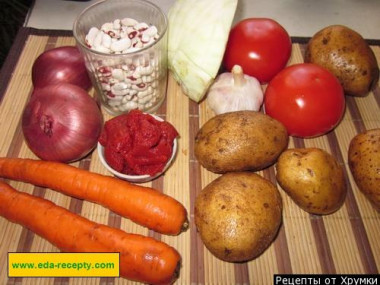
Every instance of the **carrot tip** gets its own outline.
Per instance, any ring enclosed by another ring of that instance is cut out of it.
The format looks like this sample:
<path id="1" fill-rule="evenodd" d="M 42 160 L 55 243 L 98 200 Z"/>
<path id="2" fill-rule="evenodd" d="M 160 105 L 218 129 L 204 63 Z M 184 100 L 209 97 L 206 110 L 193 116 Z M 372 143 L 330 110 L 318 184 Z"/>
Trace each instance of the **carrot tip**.
<path id="1" fill-rule="evenodd" d="M 182 225 L 181 230 L 181 232 L 185 232 L 189 227 L 189 222 L 187 218 Z"/>
<path id="2" fill-rule="evenodd" d="M 181 261 L 179 261 L 176 266 L 175 270 L 173 274 L 173 276 L 171 280 L 171 283 L 169 284 L 172 284 L 178 279 L 180 275 L 180 271 L 181 267 L 182 266 Z"/>

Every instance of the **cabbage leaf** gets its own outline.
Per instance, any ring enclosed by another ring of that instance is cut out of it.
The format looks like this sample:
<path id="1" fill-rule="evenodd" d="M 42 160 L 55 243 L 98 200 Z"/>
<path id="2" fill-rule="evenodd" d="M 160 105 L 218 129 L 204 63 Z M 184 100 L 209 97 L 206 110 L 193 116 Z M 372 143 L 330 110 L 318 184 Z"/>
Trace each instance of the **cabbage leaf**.
<path id="1" fill-rule="evenodd" d="M 189 98 L 197 102 L 201 101 L 208 89 L 213 82 L 220 68 L 234 15 L 237 7 L 237 0 L 177 0 L 170 9 L 168 15 L 169 24 L 168 43 L 168 65 L 176 81 L 180 84 L 183 91 Z"/>

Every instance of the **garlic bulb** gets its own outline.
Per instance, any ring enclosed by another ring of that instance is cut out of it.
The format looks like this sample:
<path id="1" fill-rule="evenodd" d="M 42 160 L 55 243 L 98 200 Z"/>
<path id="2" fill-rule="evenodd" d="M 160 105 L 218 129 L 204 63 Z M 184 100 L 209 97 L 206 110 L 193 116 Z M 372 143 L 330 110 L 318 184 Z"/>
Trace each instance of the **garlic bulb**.
<path id="1" fill-rule="evenodd" d="M 255 78 L 244 74 L 242 69 L 239 65 L 235 65 L 230 72 L 223 73 L 219 75 L 209 89 L 207 96 L 207 102 L 210 108 L 217 114 L 235 111 L 246 110 L 259 111 L 263 102 L 263 92 L 259 81 Z"/>

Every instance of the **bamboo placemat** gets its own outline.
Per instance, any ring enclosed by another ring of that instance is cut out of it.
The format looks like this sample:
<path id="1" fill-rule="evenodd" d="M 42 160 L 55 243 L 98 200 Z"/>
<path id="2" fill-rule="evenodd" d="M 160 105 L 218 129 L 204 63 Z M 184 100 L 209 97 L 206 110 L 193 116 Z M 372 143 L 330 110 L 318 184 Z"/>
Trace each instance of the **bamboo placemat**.
<path id="1" fill-rule="evenodd" d="M 308 214 L 295 205 L 285 193 L 280 189 L 284 204 L 283 223 L 277 237 L 271 246 L 258 258 L 250 262 L 236 264 L 223 262 L 213 257 L 203 245 L 194 227 L 194 200 L 199 191 L 218 176 L 200 167 L 194 156 L 193 145 L 196 132 L 213 114 L 205 102 L 198 104 L 190 100 L 183 94 L 174 80 L 170 76 L 166 101 L 156 113 L 172 123 L 180 133 L 178 153 L 174 162 L 165 175 L 150 183 L 145 184 L 174 197 L 184 204 L 188 211 L 191 223 L 188 231 L 174 237 L 157 234 L 116 215 L 99 205 L 69 197 L 54 191 L 19 182 L 9 181 L 16 189 L 46 198 L 91 220 L 120 228 L 126 231 L 152 236 L 165 242 L 176 248 L 182 256 L 182 268 L 177 284 L 272 284 L 274 274 L 333 274 L 337 273 L 344 274 L 378 274 L 380 266 L 380 216 L 358 190 L 348 167 L 347 158 L 348 145 L 352 137 L 363 130 L 380 127 L 380 86 L 364 98 L 347 97 L 347 108 L 343 120 L 335 130 L 327 135 L 313 139 L 290 139 L 289 147 L 319 147 L 331 153 L 344 165 L 348 189 L 348 194 L 344 206 L 334 214 L 322 217 Z M 22 28 L 12 50 L 2 70 L 0 80 L 0 156 L 35 158 L 24 142 L 20 120 L 23 109 L 32 91 L 31 68 L 35 58 L 45 50 L 53 47 L 76 44 L 70 32 L 58 31 L 45 31 Z M 7 252 L 57 252 L 56 248 L 46 241 L 24 228 L 0 218 L 0 284 L 134 284 L 134 282 L 119 278 L 7 278 Z M 110 175 L 100 163 L 96 150 L 87 157 L 74 165 L 92 171 Z M 306 39 L 294 39 L 293 50 L 289 64 L 302 62 Z M 266 178 L 276 183 L 274 167 L 258 172 Z M 380 62 L 380 47 L 378 42 L 370 41 L 371 46 Z M 104 112 L 105 121 L 112 117 Z"/>

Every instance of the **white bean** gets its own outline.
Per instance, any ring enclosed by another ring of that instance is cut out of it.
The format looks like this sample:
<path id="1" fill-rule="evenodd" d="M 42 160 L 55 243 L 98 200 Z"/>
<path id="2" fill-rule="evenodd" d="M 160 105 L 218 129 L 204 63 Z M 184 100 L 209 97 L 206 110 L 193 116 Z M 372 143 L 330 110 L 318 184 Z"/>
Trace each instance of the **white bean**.
<path id="1" fill-rule="evenodd" d="M 113 23 L 112 23 L 106 22 L 108 23 L 105 23 L 101 26 L 101 30 L 105 32 L 113 31 Z"/>
<path id="2" fill-rule="evenodd" d="M 145 43 L 146 46 L 151 44 L 151 43 L 155 42 L 155 39 L 152 37 L 149 39 L 150 40 Z"/>
<path id="3" fill-rule="evenodd" d="M 109 79 L 109 84 L 112 85 L 113 85 L 119 82 L 118 80 L 112 77 Z"/>
<path id="4" fill-rule="evenodd" d="M 149 25 L 147 23 L 143 22 L 141 22 L 137 23 L 135 26 L 134 24 L 134 29 L 138 30 L 138 31 L 142 30 L 143 31 L 149 28 Z"/>
<path id="5" fill-rule="evenodd" d="M 139 50 L 142 46 L 143 48 L 143 43 L 141 41 L 138 37 L 136 37 L 132 39 L 132 43 L 131 44 L 132 48 L 129 49 L 133 50 Z"/>
<path id="6" fill-rule="evenodd" d="M 99 52 L 105 53 L 109 53 L 110 49 L 108 49 L 108 48 L 101 45 L 97 46 L 94 48 L 94 49 Z"/>
<path id="7" fill-rule="evenodd" d="M 132 99 L 132 96 L 128 94 L 125 96 L 124 96 L 121 103 L 124 104 L 125 104 Z"/>
<path id="8" fill-rule="evenodd" d="M 134 85 L 143 83 L 141 78 L 135 78 L 132 76 L 133 77 L 128 77 L 126 78 L 126 82 L 131 83 L 129 84 L 134 84 Z"/>
<path id="9" fill-rule="evenodd" d="M 149 85 L 147 89 L 148 93 L 153 94 L 155 90 L 150 86 Z"/>
<path id="10" fill-rule="evenodd" d="M 107 102 L 109 103 L 108 104 L 113 107 L 116 107 L 122 104 L 122 102 L 121 101 L 111 100 Z"/>
<path id="11" fill-rule="evenodd" d="M 101 45 L 107 48 L 108 49 L 110 48 L 111 44 L 111 38 L 108 34 L 104 33 L 103 32 L 102 38 Z"/>
<path id="12" fill-rule="evenodd" d="M 95 37 L 93 42 L 93 46 L 96 48 L 100 46 L 101 46 L 102 41 L 103 37 L 103 33 L 102 31 L 98 31 L 98 32 Z"/>
<path id="13" fill-rule="evenodd" d="M 137 97 L 140 99 L 141 99 L 147 96 L 148 95 L 149 95 L 148 91 L 146 90 L 142 91 L 141 91 L 137 93 Z"/>
<path id="14" fill-rule="evenodd" d="M 141 68 L 138 66 L 135 71 L 134 71 L 132 75 L 134 79 L 135 78 L 137 79 L 140 78 L 141 78 L 141 73 L 140 72 Z"/>
<path id="15" fill-rule="evenodd" d="M 125 30 L 121 29 L 123 30 L 120 30 L 119 36 L 120 38 L 124 38 L 128 37 L 129 38 L 128 34 Z"/>
<path id="16" fill-rule="evenodd" d="M 86 36 L 86 40 L 89 45 L 92 46 L 95 38 L 99 31 L 98 28 L 94 27 L 92 27 L 89 31 L 87 35 Z"/>
<path id="17" fill-rule="evenodd" d="M 129 65 L 133 62 L 131 61 L 132 62 L 128 62 L 130 63 L 128 64 L 129 63 L 125 62 L 126 63 L 121 66 L 122 70 L 127 71 L 130 69 Z"/>
<path id="18" fill-rule="evenodd" d="M 145 104 L 145 108 L 149 108 L 153 106 L 153 103 L 151 102 L 147 102 L 147 104 Z"/>
<path id="19" fill-rule="evenodd" d="M 154 37 L 158 32 L 157 28 L 155 27 L 157 26 L 152 26 L 154 25 L 150 26 L 148 26 L 150 27 L 146 29 L 143 33 L 143 35 L 146 35 L 150 37 Z"/>
<path id="20" fill-rule="evenodd" d="M 145 34 L 142 34 L 141 38 L 141 42 L 144 44 L 148 43 L 150 40 L 150 36 Z"/>
<path id="21" fill-rule="evenodd" d="M 115 83 L 112 87 L 113 90 L 121 91 L 122 90 L 128 89 L 129 85 L 127 83 L 123 82 L 117 82 L 119 83 Z"/>
<path id="22" fill-rule="evenodd" d="M 124 73 L 122 69 L 116 68 L 117 69 L 113 69 L 112 72 L 112 77 L 120 81 L 124 80 Z"/>
<path id="23" fill-rule="evenodd" d="M 121 83 L 117 83 L 112 86 L 111 87 L 111 91 L 114 95 L 119 96 L 124 96 L 128 94 L 129 93 L 128 84 L 127 84 L 123 82 L 119 82 Z"/>
<path id="24" fill-rule="evenodd" d="M 141 68 L 140 73 L 142 75 L 150 75 L 153 71 L 153 67 L 149 65 L 145 67 L 143 67 Z"/>
<path id="25" fill-rule="evenodd" d="M 130 90 L 130 93 L 128 93 L 132 96 L 137 95 L 138 91 L 136 90 Z"/>
<path id="26" fill-rule="evenodd" d="M 125 104 L 123 105 L 118 106 L 118 111 L 125 112 L 125 111 L 129 111 L 129 110 Z"/>
<path id="27" fill-rule="evenodd" d="M 150 96 L 145 96 L 144 98 L 140 98 L 138 102 L 144 104 L 148 102 L 152 99 L 152 95 L 148 95 Z"/>
<path id="28" fill-rule="evenodd" d="M 120 19 L 115 19 L 117 20 L 114 20 L 113 24 L 113 28 L 114 30 L 118 30 L 121 29 L 121 23 Z"/>
<path id="29" fill-rule="evenodd" d="M 142 82 L 145 83 L 151 83 L 154 79 L 153 77 L 148 75 L 144 75 L 143 77 L 142 75 Z"/>
<path id="30" fill-rule="evenodd" d="M 127 94 L 128 96 L 129 90 L 127 89 L 123 90 L 112 90 L 113 93 L 117 96 L 121 96 L 123 99 Z"/>
<path id="31" fill-rule="evenodd" d="M 132 85 L 132 89 L 139 91 L 142 91 L 146 89 L 147 87 L 148 86 L 144 83 L 139 83 L 141 84 L 136 84 Z"/>
<path id="32" fill-rule="evenodd" d="M 111 89 L 110 85 L 106 83 L 102 83 L 101 86 L 102 86 L 102 90 L 108 91 L 112 90 Z"/>
<path id="33" fill-rule="evenodd" d="M 138 105 L 136 102 L 130 101 L 126 103 L 126 107 L 129 109 L 135 109 Z"/>
<path id="34" fill-rule="evenodd" d="M 112 43 L 110 49 L 115 52 L 119 52 L 124 50 L 131 46 L 131 42 L 129 38 L 124 38 L 122 39 L 121 39 Z"/>
<path id="35" fill-rule="evenodd" d="M 121 24 L 125 26 L 135 26 L 138 22 L 137 20 L 130 18 L 125 18 L 121 20 Z"/>

